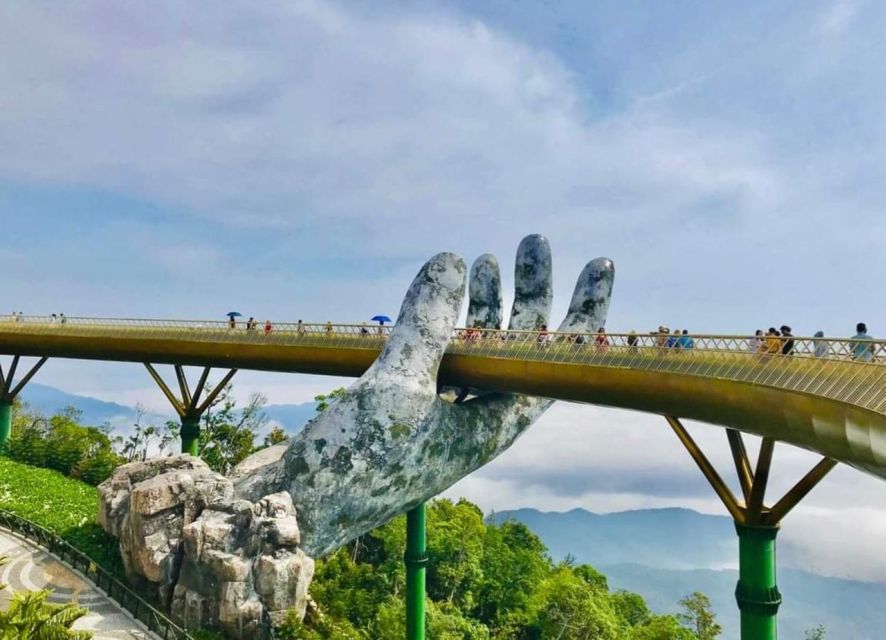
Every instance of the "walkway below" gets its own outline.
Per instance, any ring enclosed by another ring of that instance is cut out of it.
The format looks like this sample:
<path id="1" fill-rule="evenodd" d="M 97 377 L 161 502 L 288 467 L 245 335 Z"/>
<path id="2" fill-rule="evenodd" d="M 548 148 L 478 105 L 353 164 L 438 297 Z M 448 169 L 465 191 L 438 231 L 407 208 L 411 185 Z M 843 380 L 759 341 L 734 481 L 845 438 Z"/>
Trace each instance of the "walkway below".
<path id="1" fill-rule="evenodd" d="M 24 589 L 35 590 L 46 588 L 54 590 L 50 601 L 58 604 L 74 600 L 89 610 L 89 614 L 78 620 L 74 627 L 78 630 L 88 630 L 94 632 L 94 640 L 152 640 L 157 637 L 146 630 L 92 584 L 50 554 L 27 541 L 4 530 L 0 530 L 0 556 L 8 556 L 9 562 L 0 569 L 0 584 L 6 584 L 14 590 Z M 0 607 L 5 607 L 12 592 L 8 589 L 0 592 Z"/>

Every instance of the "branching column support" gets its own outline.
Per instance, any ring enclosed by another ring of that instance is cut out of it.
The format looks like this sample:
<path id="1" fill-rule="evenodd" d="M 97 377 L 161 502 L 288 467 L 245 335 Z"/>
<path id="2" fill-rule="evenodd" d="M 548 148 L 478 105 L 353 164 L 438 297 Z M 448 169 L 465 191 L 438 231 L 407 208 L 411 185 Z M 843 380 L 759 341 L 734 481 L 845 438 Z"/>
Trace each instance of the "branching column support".
<path id="1" fill-rule="evenodd" d="M 740 432 L 727 428 L 727 436 L 742 493 L 742 500 L 738 500 L 677 418 L 666 416 L 668 422 L 721 500 L 733 518 L 739 541 L 739 579 L 736 589 L 736 600 L 741 613 L 741 640 L 777 640 L 777 612 L 782 600 L 776 581 L 776 564 L 775 541 L 781 520 L 813 489 L 837 463 L 832 459 L 824 458 L 789 491 L 770 508 L 765 506 L 765 496 L 775 444 L 773 438 L 763 437 L 756 466 L 752 469 Z"/>
<path id="2" fill-rule="evenodd" d="M 407 535 L 405 561 L 406 567 L 406 640 L 425 640 L 425 603 L 426 569 L 428 558 L 426 551 L 426 503 L 422 503 L 407 513 Z"/>
<path id="3" fill-rule="evenodd" d="M 144 364 L 153 379 L 178 414 L 181 422 L 181 452 L 197 457 L 199 452 L 200 420 L 205 412 L 213 403 L 238 370 L 232 369 L 228 371 L 219 383 L 209 391 L 201 403 L 201 397 L 206 389 L 206 383 L 212 367 L 205 367 L 192 394 L 189 386 L 182 365 L 173 365 L 180 393 L 180 397 L 174 393 L 152 365 L 146 362 Z"/>
<path id="4" fill-rule="evenodd" d="M 11 433 L 12 411 L 12 406 L 14 399 L 48 359 L 44 357 L 40 358 L 22 378 L 18 383 L 14 385 L 14 377 L 21 357 L 15 355 L 5 376 L 1 366 L 0 368 L 0 453 L 4 452 Z"/>

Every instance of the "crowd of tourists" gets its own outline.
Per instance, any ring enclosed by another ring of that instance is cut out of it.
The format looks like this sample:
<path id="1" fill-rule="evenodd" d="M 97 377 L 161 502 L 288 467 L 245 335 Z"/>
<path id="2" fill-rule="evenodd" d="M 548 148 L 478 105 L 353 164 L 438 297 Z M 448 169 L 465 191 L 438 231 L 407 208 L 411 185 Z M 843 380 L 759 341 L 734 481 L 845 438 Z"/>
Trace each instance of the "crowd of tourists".
<path id="1" fill-rule="evenodd" d="M 467 344 L 493 340 L 503 343 L 508 341 L 535 342 L 543 348 L 555 342 L 566 342 L 578 348 L 590 347 L 599 352 L 614 346 L 625 347 L 634 353 L 642 347 L 668 351 L 691 351 L 697 347 L 696 339 L 690 334 L 688 329 L 673 329 L 663 326 L 641 337 L 635 330 L 625 335 L 610 336 L 603 327 L 593 334 L 570 332 L 553 333 L 543 323 L 537 331 L 515 331 L 493 330 L 472 327 L 456 331 L 456 338 Z M 847 357 L 853 360 L 868 362 L 876 360 L 878 349 L 886 349 L 869 334 L 865 323 L 857 323 L 855 336 L 841 340 L 825 339 L 823 331 L 816 331 L 811 343 L 807 340 L 799 350 L 797 340 L 790 326 L 771 327 L 765 332 L 758 329 L 751 338 L 723 339 L 729 341 L 721 345 L 717 342 L 721 338 L 704 338 L 702 346 L 706 348 L 735 350 L 736 345 L 765 357 L 779 355 L 789 356 L 801 353 L 821 358 L 832 357 Z"/>
<path id="2" fill-rule="evenodd" d="M 605 351 L 612 347 L 625 347 L 634 353 L 642 347 L 678 351 L 690 351 L 697 348 L 697 342 L 687 329 L 671 329 L 663 325 L 643 336 L 635 331 L 612 337 L 602 327 L 592 334 L 577 332 L 551 332 L 544 323 L 535 331 L 513 331 L 484 329 L 478 326 L 457 330 L 456 338 L 468 344 L 495 339 L 501 343 L 509 341 L 534 341 L 543 348 L 555 342 L 567 342 L 577 349 L 591 347 L 598 351 Z M 737 340 L 744 343 L 747 350 L 765 357 L 780 355 L 787 356 L 800 353 L 820 358 L 843 357 L 862 362 L 871 362 L 886 357 L 886 343 L 879 342 L 870 335 L 866 323 L 858 322 L 854 336 L 841 340 L 826 339 L 823 330 L 816 331 L 811 340 L 805 340 L 799 350 L 797 340 L 790 326 L 771 327 L 765 331 L 758 329 L 751 338 Z M 307 326 L 300 318 L 295 325 L 296 334 L 319 333 L 331 336 L 338 332 L 330 320 L 323 325 Z M 262 325 L 251 315 L 243 324 L 247 332 L 262 332 L 267 336 L 274 332 L 274 326 L 269 319 Z M 381 322 L 371 330 L 364 321 L 356 331 L 360 337 L 369 337 L 372 333 L 384 338 L 391 327 Z M 65 324 L 67 319 L 64 313 L 53 313 L 47 318 L 50 324 Z M 24 322 L 24 314 L 15 310 L 6 318 L 14 323 Z M 238 329 L 237 314 L 231 313 L 227 322 L 228 329 Z M 713 348 L 735 349 L 734 338 L 731 343 L 722 347 L 714 343 Z M 704 338 L 701 347 L 710 348 L 709 340 L 718 340 L 718 338 Z M 288 325 L 283 331 L 292 331 Z M 39 322 L 47 322 L 44 316 Z"/>

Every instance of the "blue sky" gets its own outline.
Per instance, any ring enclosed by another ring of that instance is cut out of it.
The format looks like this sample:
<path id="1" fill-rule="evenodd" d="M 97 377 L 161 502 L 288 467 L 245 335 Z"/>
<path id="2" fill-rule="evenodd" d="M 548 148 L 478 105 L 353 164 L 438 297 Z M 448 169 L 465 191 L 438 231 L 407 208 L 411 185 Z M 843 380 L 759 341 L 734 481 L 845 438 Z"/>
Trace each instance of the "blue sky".
<path id="1" fill-rule="evenodd" d="M 885 179 L 886 9 L 882 3 L 841 0 L 780 3 L 430 1 L 233 2 L 198 7 L 165 1 L 151 4 L 6 2 L 0 14 L 0 205 L 3 312 L 218 318 L 232 307 L 260 318 L 359 321 L 378 313 L 395 314 L 403 291 L 422 262 L 438 251 L 498 254 L 506 273 L 520 237 L 536 231 L 550 237 L 555 259 L 556 315 L 563 313 L 575 278 L 585 262 L 602 254 L 615 259 L 617 274 L 609 328 L 648 330 L 662 323 L 699 332 L 743 332 L 788 323 L 799 333 L 849 334 L 859 319 L 886 335 L 886 303 L 878 292 L 886 260 Z M 489 506 L 619 508 L 684 503 L 716 511 L 708 491 L 654 418 L 568 406 L 557 410 L 509 454 L 459 488 Z M 136 366 L 51 362 L 41 373 L 41 382 L 113 400 L 163 405 Z M 847 470 L 801 519 L 844 521 L 849 509 L 871 510 L 870 541 L 886 532 L 880 484 Z M 300 401 L 334 382 L 248 373 L 239 380 L 238 393 L 264 389 L 274 402 Z M 567 437 L 575 421 L 599 424 L 607 439 L 588 438 L 580 460 L 553 470 L 529 452 Z M 668 454 L 653 464 L 641 454 L 618 456 L 619 467 L 606 466 L 608 447 L 619 438 L 658 438 Z M 579 481 L 589 459 L 610 472 L 601 492 Z M 799 473 L 812 459 L 798 453 L 791 470 Z M 723 447 L 719 433 L 710 430 L 711 446 Z M 612 478 L 633 473 L 621 487 Z"/>

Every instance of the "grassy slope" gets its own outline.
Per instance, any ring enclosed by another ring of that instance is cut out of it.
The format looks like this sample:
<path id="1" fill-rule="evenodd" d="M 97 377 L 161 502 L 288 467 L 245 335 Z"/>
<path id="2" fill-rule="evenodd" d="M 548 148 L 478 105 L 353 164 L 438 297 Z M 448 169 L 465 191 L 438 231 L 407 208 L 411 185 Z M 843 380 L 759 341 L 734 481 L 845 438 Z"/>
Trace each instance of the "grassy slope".
<path id="1" fill-rule="evenodd" d="M 0 508 L 32 521 L 53 531 L 94 560 L 97 564 L 122 577 L 122 567 L 116 540 L 104 532 L 96 521 L 98 496 L 96 488 L 74 479 L 66 478 L 58 472 L 22 464 L 0 456 Z"/>

